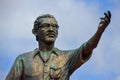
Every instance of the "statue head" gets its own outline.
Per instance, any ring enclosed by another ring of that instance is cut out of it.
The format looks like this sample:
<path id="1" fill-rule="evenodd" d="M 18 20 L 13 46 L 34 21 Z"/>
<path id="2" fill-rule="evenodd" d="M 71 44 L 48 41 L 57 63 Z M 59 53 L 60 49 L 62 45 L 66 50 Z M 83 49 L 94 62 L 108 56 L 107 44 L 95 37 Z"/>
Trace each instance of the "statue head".
<path id="1" fill-rule="evenodd" d="M 35 20 L 33 29 L 32 30 L 33 34 L 36 36 L 36 40 L 39 41 L 41 41 L 47 44 L 53 44 L 55 41 L 58 35 L 58 29 L 59 27 L 57 22 L 55 18 L 55 17 L 49 14 L 45 14 L 40 16 Z"/>

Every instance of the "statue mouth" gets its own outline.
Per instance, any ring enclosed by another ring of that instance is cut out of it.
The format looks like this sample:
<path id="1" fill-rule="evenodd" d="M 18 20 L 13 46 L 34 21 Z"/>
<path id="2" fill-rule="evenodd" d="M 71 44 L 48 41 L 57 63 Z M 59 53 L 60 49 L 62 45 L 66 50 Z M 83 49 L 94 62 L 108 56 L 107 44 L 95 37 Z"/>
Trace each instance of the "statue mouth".
<path id="1" fill-rule="evenodd" d="M 52 35 L 48 35 L 48 37 L 54 38 L 56 36 Z"/>
<path id="2" fill-rule="evenodd" d="M 48 32 L 46 35 L 49 37 L 54 38 L 56 36 L 54 32 Z"/>

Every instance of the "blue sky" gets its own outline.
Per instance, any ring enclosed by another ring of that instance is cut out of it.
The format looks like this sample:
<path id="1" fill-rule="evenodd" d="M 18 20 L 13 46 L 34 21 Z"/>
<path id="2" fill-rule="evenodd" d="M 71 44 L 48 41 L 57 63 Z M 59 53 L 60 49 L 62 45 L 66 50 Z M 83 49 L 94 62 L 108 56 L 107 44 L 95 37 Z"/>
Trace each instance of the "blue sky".
<path id="1" fill-rule="evenodd" d="M 120 80 L 120 62 L 119 64 L 120 58 L 120 53 L 119 55 L 120 49 L 120 40 L 119 36 L 120 32 L 120 23 L 119 25 L 120 17 L 120 4 L 119 0 L 54 0 L 48 1 L 50 0 L 0 0 L 0 53 L 0 80 L 4 80 L 5 78 L 12 66 L 16 57 L 22 53 L 34 50 L 38 46 L 34 36 L 31 31 L 33 27 L 33 23 L 34 21 L 39 15 L 47 13 L 54 15 L 56 18 L 60 27 L 59 31 L 59 35 L 56 42 L 55 46 L 60 49 L 62 50 L 66 50 L 78 48 L 81 44 L 87 41 L 96 32 L 100 19 L 98 18 L 102 17 L 107 10 L 110 10 L 112 14 L 112 19 L 110 24 L 103 34 L 99 43 L 97 47 L 93 52 L 93 54 L 89 61 L 87 62 L 74 72 L 72 76 L 71 75 L 71 80 Z"/>

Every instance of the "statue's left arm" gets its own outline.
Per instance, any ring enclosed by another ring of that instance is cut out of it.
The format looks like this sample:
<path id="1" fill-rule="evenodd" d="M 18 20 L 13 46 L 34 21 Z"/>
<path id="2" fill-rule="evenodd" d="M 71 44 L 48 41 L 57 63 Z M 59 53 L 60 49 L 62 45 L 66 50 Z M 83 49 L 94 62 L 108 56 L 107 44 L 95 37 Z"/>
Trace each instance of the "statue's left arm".
<path id="1" fill-rule="evenodd" d="M 84 53 L 82 55 L 83 58 L 87 58 L 90 54 L 88 53 L 90 52 L 95 48 L 96 48 L 99 41 L 102 35 L 102 34 L 106 28 L 109 24 L 111 20 L 111 14 L 109 10 L 107 13 L 104 13 L 105 17 L 100 18 L 101 20 L 98 26 L 98 28 L 96 32 L 86 43 L 84 49 Z"/>
<path id="2" fill-rule="evenodd" d="M 72 56 L 69 61 L 70 61 L 69 64 L 69 74 L 71 75 L 74 71 L 88 60 L 91 56 L 93 49 L 96 48 L 99 41 L 102 35 L 102 34 L 106 28 L 109 24 L 111 19 L 111 14 L 109 10 L 108 12 L 103 14 L 105 14 L 105 17 L 100 18 L 101 20 L 98 26 L 98 28 L 96 32 L 87 42 L 83 43 L 83 45 L 78 48 L 74 50 L 73 49 Z"/>

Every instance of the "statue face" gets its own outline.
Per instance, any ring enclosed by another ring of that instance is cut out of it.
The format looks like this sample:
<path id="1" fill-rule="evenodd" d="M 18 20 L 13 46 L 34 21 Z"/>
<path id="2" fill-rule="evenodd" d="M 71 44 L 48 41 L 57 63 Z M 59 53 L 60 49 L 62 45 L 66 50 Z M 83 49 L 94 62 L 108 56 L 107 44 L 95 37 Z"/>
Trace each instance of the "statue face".
<path id="1" fill-rule="evenodd" d="M 53 18 L 42 18 L 41 21 L 41 25 L 39 27 L 38 32 L 37 30 L 38 41 L 41 41 L 45 43 L 50 44 L 54 43 L 57 37 L 58 33 L 58 26 L 57 21 Z"/>

